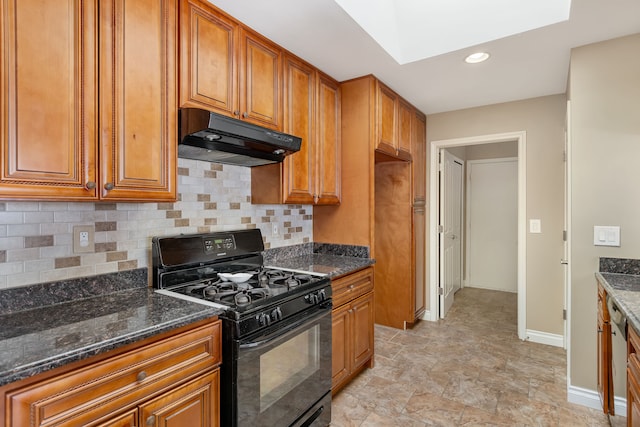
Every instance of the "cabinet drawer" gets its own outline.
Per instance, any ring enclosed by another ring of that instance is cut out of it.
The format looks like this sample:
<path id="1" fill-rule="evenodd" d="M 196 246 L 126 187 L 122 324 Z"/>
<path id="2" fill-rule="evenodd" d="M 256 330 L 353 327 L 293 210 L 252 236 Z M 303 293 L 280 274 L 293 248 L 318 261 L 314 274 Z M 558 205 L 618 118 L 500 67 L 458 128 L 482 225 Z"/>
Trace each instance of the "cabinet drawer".
<path id="1" fill-rule="evenodd" d="M 221 326 L 219 321 L 181 333 L 113 357 L 8 393 L 6 401 L 12 425 L 25 425 L 25 420 L 30 420 L 29 425 L 39 426 L 60 425 L 83 425 L 122 410 L 212 368 L 221 362 Z"/>
<path id="2" fill-rule="evenodd" d="M 372 290 L 373 288 L 373 268 L 368 268 L 361 271 L 357 272 L 336 280 L 332 281 L 333 303 L 334 307 L 338 307 L 343 304 L 348 302 Z"/>

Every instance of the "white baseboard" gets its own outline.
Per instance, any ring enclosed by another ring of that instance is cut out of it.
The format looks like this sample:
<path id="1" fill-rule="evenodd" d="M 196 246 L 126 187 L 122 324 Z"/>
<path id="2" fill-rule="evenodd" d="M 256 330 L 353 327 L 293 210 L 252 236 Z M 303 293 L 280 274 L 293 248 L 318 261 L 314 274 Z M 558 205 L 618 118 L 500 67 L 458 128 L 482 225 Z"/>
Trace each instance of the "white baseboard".
<path id="1" fill-rule="evenodd" d="M 436 321 L 439 319 L 433 319 L 431 318 L 431 314 L 430 310 L 426 310 L 422 315 L 420 318 L 420 319 L 428 321 Z"/>
<path id="2" fill-rule="evenodd" d="M 526 330 L 526 340 L 537 343 L 549 345 L 559 347 L 563 347 L 564 343 L 563 336 L 561 335 L 531 330 Z"/>
<path id="3" fill-rule="evenodd" d="M 598 393 L 594 390 L 586 389 L 574 386 L 568 386 L 567 394 L 567 398 L 568 402 L 588 407 L 594 409 L 602 409 Z"/>
<path id="4" fill-rule="evenodd" d="M 627 410 L 627 403 L 626 398 L 623 398 L 618 396 L 614 396 L 614 404 L 615 414 L 618 415 L 625 416 L 626 418 Z"/>
<path id="5" fill-rule="evenodd" d="M 586 389 L 574 386 L 569 386 L 567 397 L 569 402 L 588 407 L 593 409 L 602 410 L 602 406 L 598 392 L 594 390 Z M 626 399 L 615 395 L 614 400 L 614 407 L 616 415 L 620 415 L 626 417 L 627 409 Z"/>

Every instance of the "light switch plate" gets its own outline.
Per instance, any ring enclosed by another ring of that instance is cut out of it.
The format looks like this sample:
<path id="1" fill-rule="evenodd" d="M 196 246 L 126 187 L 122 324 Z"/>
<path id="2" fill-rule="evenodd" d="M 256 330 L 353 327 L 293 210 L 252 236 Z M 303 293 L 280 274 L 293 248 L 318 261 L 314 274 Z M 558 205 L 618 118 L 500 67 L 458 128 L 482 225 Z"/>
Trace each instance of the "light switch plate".
<path id="1" fill-rule="evenodd" d="M 539 219 L 530 219 L 530 233 L 541 233 L 541 220 Z"/>
<path id="2" fill-rule="evenodd" d="M 594 226 L 594 246 L 609 246 L 620 247 L 620 226 Z"/>

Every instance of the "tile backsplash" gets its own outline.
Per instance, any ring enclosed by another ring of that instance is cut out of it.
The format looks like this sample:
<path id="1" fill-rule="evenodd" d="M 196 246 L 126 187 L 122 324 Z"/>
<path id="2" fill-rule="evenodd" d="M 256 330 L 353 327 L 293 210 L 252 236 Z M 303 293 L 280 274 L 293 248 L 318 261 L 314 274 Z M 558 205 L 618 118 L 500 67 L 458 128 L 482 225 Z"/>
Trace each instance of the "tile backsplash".
<path id="1" fill-rule="evenodd" d="M 261 228 L 266 249 L 313 242 L 312 205 L 251 205 L 251 175 L 250 168 L 183 159 L 178 159 L 178 200 L 174 203 L 47 202 L 11 201 L 0 202 L 0 288 L 10 288 L 39 283 L 88 276 L 151 266 L 151 236 L 257 228 Z M 91 253 L 73 253 L 73 228 L 78 225 L 95 226 L 95 251 Z M 278 226 L 278 235 L 271 235 L 274 221 Z"/>

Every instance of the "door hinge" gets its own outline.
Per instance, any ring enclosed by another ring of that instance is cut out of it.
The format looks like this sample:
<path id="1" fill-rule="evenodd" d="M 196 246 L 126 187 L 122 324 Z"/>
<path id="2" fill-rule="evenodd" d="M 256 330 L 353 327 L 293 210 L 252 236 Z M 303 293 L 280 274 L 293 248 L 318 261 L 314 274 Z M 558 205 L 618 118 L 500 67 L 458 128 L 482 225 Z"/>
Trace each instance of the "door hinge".
<path id="1" fill-rule="evenodd" d="M 566 242 L 567 240 L 567 230 L 563 230 L 563 241 Z"/>
<path id="2" fill-rule="evenodd" d="M 442 225 L 438 225 L 437 228 L 437 232 L 439 233 L 443 233 L 444 231 L 444 226 Z"/>
<path id="3" fill-rule="evenodd" d="M 563 320 L 567 320 L 567 313 L 566 309 L 563 309 Z"/>
<path id="4" fill-rule="evenodd" d="M 440 287 L 439 286 L 438 293 L 440 295 L 444 295 L 444 288 Z"/>

